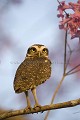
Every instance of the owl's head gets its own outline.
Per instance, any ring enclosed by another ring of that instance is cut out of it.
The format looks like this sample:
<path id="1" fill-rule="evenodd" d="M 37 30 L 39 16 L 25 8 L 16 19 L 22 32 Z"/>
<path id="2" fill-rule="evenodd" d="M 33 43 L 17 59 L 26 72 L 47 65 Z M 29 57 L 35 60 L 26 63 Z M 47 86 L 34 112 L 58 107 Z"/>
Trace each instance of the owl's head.
<path id="1" fill-rule="evenodd" d="M 48 49 L 43 45 L 39 44 L 36 44 L 32 45 L 32 46 L 28 48 L 26 57 L 48 57 L 48 53 L 49 53 Z"/>

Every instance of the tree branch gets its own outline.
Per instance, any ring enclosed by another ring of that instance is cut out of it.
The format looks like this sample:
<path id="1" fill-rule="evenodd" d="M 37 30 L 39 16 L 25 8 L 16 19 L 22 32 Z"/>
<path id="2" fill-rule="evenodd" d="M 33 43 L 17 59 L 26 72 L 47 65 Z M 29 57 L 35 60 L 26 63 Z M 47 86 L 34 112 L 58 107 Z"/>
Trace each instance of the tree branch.
<path id="1" fill-rule="evenodd" d="M 0 120 L 8 118 L 15 116 L 26 114 L 31 114 L 41 112 L 41 113 L 48 110 L 59 109 L 63 108 L 72 107 L 78 105 L 80 105 L 80 98 L 78 99 L 69 101 L 61 103 L 54 104 L 42 106 L 41 108 L 38 107 L 34 109 L 33 107 L 31 110 L 27 110 L 23 109 L 19 110 L 11 111 L 0 114 Z"/>
<path id="2" fill-rule="evenodd" d="M 67 55 L 66 57 L 67 45 L 67 31 L 66 29 L 65 37 L 65 41 L 64 54 L 64 74 L 65 76 L 67 66 L 66 65 L 66 59 Z"/>

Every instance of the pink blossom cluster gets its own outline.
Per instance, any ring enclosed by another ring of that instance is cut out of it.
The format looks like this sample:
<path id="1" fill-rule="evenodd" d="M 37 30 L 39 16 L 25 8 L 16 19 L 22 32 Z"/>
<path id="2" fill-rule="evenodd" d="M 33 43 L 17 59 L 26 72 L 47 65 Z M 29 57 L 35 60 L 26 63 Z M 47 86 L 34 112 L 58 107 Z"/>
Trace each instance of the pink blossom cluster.
<path id="1" fill-rule="evenodd" d="M 76 38 L 74 37 L 79 37 L 80 39 L 80 0 L 77 1 L 77 3 L 68 2 L 70 3 L 66 4 L 65 1 L 60 2 L 57 0 L 59 4 L 58 8 L 59 14 L 57 15 L 60 19 L 61 17 L 61 19 L 60 23 L 59 28 L 62 29 L 68 30 L 71 35 L 71 39 Z M 74 12 L 72 13 L 67 13 L 66 11 L 67 9 L 70 9 Z"/>

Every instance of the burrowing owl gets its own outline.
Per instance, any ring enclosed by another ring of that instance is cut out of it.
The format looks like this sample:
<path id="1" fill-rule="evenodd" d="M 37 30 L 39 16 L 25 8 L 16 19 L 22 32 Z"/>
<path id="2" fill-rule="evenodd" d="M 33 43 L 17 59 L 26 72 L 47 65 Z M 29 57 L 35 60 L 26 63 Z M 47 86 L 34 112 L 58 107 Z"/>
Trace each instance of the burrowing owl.
<path id="1" fill-rule="evenodd" d="M 30 101 L 28 95 L 28 91 L 30 88 L 32 92 L 34 97 L 35 103 L 34 107 L 40 106 L 38 102 L 38 100 L 36 94 L 36 87 L 41 84 L 45 82 L 48 78 L 49 80 L 49 78 L 51 74 L 51 62 L 48 57 L 48 49 L 43 45 L 37 44 L 36 44 L 32 45 L 32 46 L 28 48 L 27 53 L 27 54 L 24 61 L 21 63 L 16 72 L 15 78 L 14 81 L 14 89 L 16 93 L 19 93 L 24 92 L 26 94 L 27 104 L 27 108 L 31 108 Z"/>

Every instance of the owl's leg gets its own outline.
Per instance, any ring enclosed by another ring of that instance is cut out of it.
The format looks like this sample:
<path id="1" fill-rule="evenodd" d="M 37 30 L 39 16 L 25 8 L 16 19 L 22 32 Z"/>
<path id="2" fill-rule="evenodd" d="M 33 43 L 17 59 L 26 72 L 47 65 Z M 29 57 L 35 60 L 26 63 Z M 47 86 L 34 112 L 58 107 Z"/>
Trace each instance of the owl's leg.
<path id="1" fill-rule="evenodd" d="M 31 109 L 31 106 L 30 101 L 28 95 L 28 91 L 25 91 L 26 98 L 27 102 L 27 107 L 24 109 Z"/>
<path id="2" fill-rule="evenodd" d="M 42 107 L 41 106 L 38 102 L 38 99 L 36 93 L 36 88 L 35 88 L 31 89 L 31 90 L 34 97 L 35 103 L 34 108 L 38 107 Z"/>

